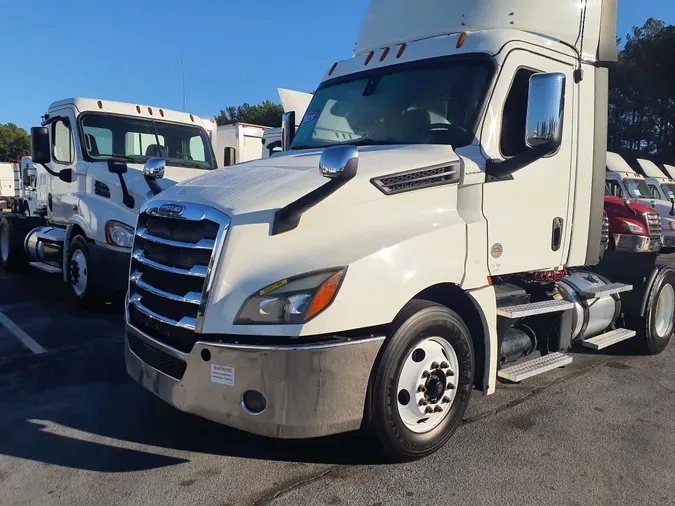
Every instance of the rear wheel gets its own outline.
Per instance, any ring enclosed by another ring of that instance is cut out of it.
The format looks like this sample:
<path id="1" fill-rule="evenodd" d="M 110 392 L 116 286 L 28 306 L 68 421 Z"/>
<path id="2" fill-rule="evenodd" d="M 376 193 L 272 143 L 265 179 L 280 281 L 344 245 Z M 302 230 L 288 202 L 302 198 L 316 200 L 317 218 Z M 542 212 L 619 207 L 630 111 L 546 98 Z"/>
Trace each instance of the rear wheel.
<path id="1" fill-rule="evenodd" d="M 643 351 L 651 355 L 659 354 L 666 348 L 675 330 L 675 271 L 669 266 L 660 265 L 655 267 L 658 271 L 646 297 L 645 314 L 643 318 L 633 318 L 628 322 L 628 326 L 637 332 L 640 346 Z"/>
<path id="2" fill-rule="evenodd" d="M 408 304 L 394 322 L 392 334 L 388 340 L 377 364 L 367 406 L 366 423 L 375 436 L 374 440 L 382 454 L 390 460 L 407 461 L 424 457 L 438 450 L 448 441 L 461 422 L 471 395 L 474 371 L 474 357 L 472 341 L 467 327 L 458 315 L 446 307 L 428 301 L 416 300 Z"/>
<path id="3" fill-rule="evenodd" d="M 28 264 L 28 257 L 25 251 L 23 243 L 27 232 L 31 229 L 31 222 L 25 223 L 21 216 L 15 215 L 9 215 L 0 219 L 0 264 L 6 271 L 16 271 Z"/>

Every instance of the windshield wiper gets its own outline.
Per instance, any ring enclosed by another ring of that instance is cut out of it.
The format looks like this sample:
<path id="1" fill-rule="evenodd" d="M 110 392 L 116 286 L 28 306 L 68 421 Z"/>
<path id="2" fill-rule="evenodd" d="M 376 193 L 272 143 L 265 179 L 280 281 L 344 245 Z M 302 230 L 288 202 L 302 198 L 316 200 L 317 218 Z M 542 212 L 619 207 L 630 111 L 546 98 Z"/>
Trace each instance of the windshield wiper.
<path id="1" fill-rule="evenodd" d="M 167 165 L 172 165 L 191 168 L 203 169 L 207 169 L 208 168 L 196 163 L 192 163 L 183 161 L 179 161 L 168 159 L 167 161 Z"/>
<path id="2" fill-rule="evenodd" d="M 145 160 L 140 160 L 136 157 L 128 155 L 124 155 L 112 154 L 113 155 L 109 155 L 109 159 L 119 159 L 133 162 L 134 163 L 144 163 Z"/>

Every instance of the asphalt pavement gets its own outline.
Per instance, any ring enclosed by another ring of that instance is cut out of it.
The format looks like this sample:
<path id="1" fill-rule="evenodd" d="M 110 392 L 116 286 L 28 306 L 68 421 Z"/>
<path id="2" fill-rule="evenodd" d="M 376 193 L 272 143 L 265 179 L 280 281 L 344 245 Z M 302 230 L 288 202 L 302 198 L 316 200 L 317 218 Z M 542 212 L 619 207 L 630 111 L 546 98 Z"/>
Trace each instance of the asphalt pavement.
<path id="1" fill-rule="evenodd" d="M 500 385 L 492 397 L 475 394 L 463 424 L 446 447 L 424 461 L 392 466 L 377 462 L 358 433 L 304 441 L 280 441 L 253 436 L 175 410 L 130 381 L 124 372 L 122 307 L 117 301 L 94 313 L 77 309 L 67 288 L 55 277 L 36 271 L 13 276 L 0 271 L 0 504 L 139 505 L 197 504 L 204 505 L 355 505 L 364 506 L 418 504 L 451 505 L 559 505 L 675 504 L 675 343 L 657 358 L 636 355 L 629 343 L 594 353 L 575 348 L 572 365 L 515 385 Z M 26 335 L 45 351 L 25 345 Z"/>

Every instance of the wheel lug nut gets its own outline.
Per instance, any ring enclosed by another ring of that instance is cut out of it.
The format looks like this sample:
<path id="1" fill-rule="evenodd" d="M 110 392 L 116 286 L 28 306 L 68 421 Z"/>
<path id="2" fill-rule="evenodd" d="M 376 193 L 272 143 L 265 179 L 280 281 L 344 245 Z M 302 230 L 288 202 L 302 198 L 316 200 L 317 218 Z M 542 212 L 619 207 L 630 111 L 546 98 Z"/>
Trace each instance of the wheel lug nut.
<path id="1" fill-rule="evenodd" d="M 446 374 L 448 377 L 452 377 L 456 374 L 451 370 L 450 370 L 446 372 Z"/>
<path id="2" fill-rule="evenodd" d="M 428 407 L 425 409 L 425 413 L 428 414 L 434 413 L 433 412 L 434 410 L 430 407 Z"/>
<path id="3" fill-rule="evenodd" d="M 450 383 L 448 383 L 446 388 L 448 389 L 446 390 L 454 390 L 455 386 Z"/>
<path id="4" fill-rule="evenodd" d="M 433 369 L 437 369 L 439 368 L 439 364 L 437 362 L 433 362 L 431 365 L 432 370 Z"/>
<path id="5" fill-rule="evenodd" d="M 449 368 L 449 364 L 448 363 L 444 361 L 445 362 L 442 362 L 440 366 L 442 370 L 443 369 L 447 369 Z"/>
<path id="6" fill-rule="evenodd" d="M 417 392 L 421 393 L 425 393 L 426 391 L 426 389 L 424 385 L 419 385 L 417 389 Z"/>
<path id="7" fill-rule="evenodd" d="M 421 399 L 418 404 L 420 405 L 418 406 L 425 406 L 429 403 L 424 399 Z"/>
<path id="8" fill-rule="evenodd" d="M 430 372 L 426 370 L 422 373 L 422 378 L 428 378 L 430 374 Z"/>
<path id="9" fill-rule="evenodd" d="M 435 413 L 439 413 L 443 411 L 443 408 L 441 406 L 437 405 L 433 410 Z"/>
<path id="10" fill-rule="evenodd" d="M 449 403 L 450 401 L 449 397 L 445 396 L 444 398 L 443 396 L 442 402 L 445 403 Z"/>

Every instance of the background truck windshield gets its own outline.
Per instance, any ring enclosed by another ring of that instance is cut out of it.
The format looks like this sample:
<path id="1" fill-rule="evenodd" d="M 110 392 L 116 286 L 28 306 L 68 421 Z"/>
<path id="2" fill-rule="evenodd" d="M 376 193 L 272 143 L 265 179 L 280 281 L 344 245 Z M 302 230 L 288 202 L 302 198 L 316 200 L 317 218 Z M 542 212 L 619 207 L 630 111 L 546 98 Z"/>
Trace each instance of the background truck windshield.
<path id="1" fill-rule="evenodd" d="M 669 200 L 672 196 L 675 196 L 675 184 L 671 183 L 665 183 L 661 184 L 661 186 L 666 196 Z"/>
<path id="2" fill-rule="evenodd" d="M 105 114 L 90 114 L 81 116 L 83 136 L 82 144 L 86 157 L 92 160 L 105 160 L 113 158 L 119 158 L 136 163 L 145 163 L 148 159 L 156 157 L 164 158 L 168 165 L 190 167 L 204 169 L 215 169 L 215 164 L 209 138 L 205 130 L 196 126 L 187 125 Z"/>
<path id="3" fill-rule="evenodd" d="M 647 183 L 641 179 L 626 179 L 623 181 L 629 194 L 633 198 L 652 198 L 652 194 L 648 187 Z"/>
<path id="4" fill-rule="evenodd" d="M 492 75 L 492 66 L 488 60 L 461 57 L 430 64 L 406 64 L 357 74 L 322 86 L 315 94 L 299 128 L 291 149 L 306 149 L 341 144 L 371 145 L 390 144 L 449 144 L 456 148 L 470 144 L 473 140 L 475 123 Z"/>

